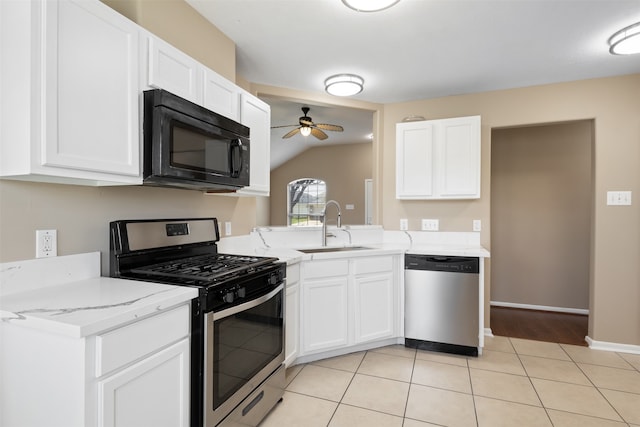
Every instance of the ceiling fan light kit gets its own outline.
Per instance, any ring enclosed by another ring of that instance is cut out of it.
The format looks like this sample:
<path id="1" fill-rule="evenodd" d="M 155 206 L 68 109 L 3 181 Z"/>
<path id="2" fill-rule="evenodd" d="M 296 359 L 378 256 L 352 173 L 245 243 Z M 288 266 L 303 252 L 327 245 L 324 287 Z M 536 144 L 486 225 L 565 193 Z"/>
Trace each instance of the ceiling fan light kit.
<path id="1" fill-rule="evenodd" d="M 640 53 L 640 22 L 638 22 L 622 29 L 611 36 L 609 40 L 610 49 L 609 50 L 611 54 L 621 55 L 634 54 Z"/>
<path id="2" fill-rule="evenodd" d="M 337 74 L 327 78 L 324 83 L 326 92 L 332 95 L 345 97 L 346 96 L 352 96 L 362 92 L 363 89 L 364 79 L 358 75 L 352 74 Z"/>
<path id="3" fill-rule="evenodd" d="M 300 129 L 300 133 L 305 137 L 310 135 L 311 133 L 311 127 L 307 126 L 301 126 Z"/>
<path id="4" fill-rule="evenodd" d="M 398 0 L 342 0 L 345 5 L 350 8 L 359 12 L 374 12 L 383 10 L 388 8 L 394 5 L 400 1 Z"/>

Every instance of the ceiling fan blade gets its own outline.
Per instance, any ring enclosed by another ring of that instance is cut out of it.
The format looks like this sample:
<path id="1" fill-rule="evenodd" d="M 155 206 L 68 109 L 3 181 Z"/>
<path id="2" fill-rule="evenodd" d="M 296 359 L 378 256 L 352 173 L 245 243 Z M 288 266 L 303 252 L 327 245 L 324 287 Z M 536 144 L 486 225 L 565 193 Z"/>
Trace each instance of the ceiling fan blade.
<path id="1" fill-rule="evenodd" d="M 290 127 L 299 126 L 298 124 L 294 124 L 290 125 L 286 125 L 276 126 L 272 126 L 271 129 L 282 128 L 286 127 Z"/>
<path id="2" fill-rule="evenodd" d="M 316 124 L 315 127 L 319 129 L 331 131 L 341 132 L 345 129 L 342 126 L 330 124 Z"/>
<path id="3" fill-rule="evenodd" d="M 312 135 L 320 140 L 324 140 L 327 139 L 328 136 L 321 130 L 314 127 L 312 128 L 311 129 L 311 135 Z"/>
<path id="4" fill-rule="evenodd" d="M 284 139 L 289 138 L 300 132 L 300 128 L 297 128 L 290 131 L 282 137 Z M 313 133 L 313 130 L 312 131 Z"/>

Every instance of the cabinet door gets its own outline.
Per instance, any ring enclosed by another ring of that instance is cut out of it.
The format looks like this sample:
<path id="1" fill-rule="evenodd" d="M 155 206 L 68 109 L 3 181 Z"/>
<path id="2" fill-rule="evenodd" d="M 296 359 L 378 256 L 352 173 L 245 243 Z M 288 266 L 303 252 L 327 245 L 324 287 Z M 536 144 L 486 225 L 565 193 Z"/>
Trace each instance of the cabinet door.
<path id="1" fill-rule="evenodd" d="M 348 345 L 348 324 L 347 320 L 348 306 L 347 294 L 348 276 L 338 276 L 329 278 L 304 281 L 302 287 L 303 309 L 301 310 L 302 326 L 301 336 L 303 344 L 303 353 L 309 353 Z"/>
<path id="2" fill-rule="evenodd" d="M 202 101 L 202 97 L 201 76 L 203 72 L 202 67 L 197 61 L 171 45 L 152 35 L 148 35 L 148 74 L 146 84 L 150 87 L 164 89 L 174 94 L 197 104 L 201 105 Z"/>
<path id="3" fill-rule="evenodd" d="M 299 315 L 300 309 L 299 296 L 300 298 L 299 284 L 295 284 L 291 285 L 287 285 L 286 291 L 285 312 L 285 363 L 288 367 L 295 360 L 298 354 L 299 332 Z"/>
<path id="4" fill-rule="evenodd" d="M 44 13 L 44 99 L 42 110 L 45 127 L 45 139 L 40 161 L 42 165 L 80 170 L 139 176 L 140 172 L 139 155 L 138 50 L 138 27 L 133 23 L 102 3 L 72 0 L 42 2 Z"/>
<path id="5" fill-rule="evenodd" d="M 359 343 L 380 339 L 393 337 L 395 321 L 393 276 L 391 272 L 359 276 L 355 277 L 355 298 L 353 310 L 354 315 L 355 341 Z"/>
<path id="6" fill-rule="evenodd" d="M 429 121 L 401 123 L 396 125 L 396 198 L 401 199 L 421 199 L 434 197 L 433 168 L 434 136 L 435 132 L 433 123 Z"/>
<path id="7" fill-rule="evenodd" d="M 438 135 L 436 170 L 438 194 L 441 198 L 479 198 L 480 191 L 480 116 L 440 120 L 437 131 Z"/>
<path id="8" fill-rule="evenodd" d="M 242 124 L 250 128 L 250 186 L 239 190 L 237 194 L 252 195 L 269 196 L 270 192 L 270 129 L 271 121 L 270 106 L 254 96 L 248 93 L 241 93 L 240 114 L 240 120 Z"/>
<path id="9" fill-rule="evenodd" d="M 239 98 L 239 88 L 234 84 L 213 71 L 206 68 L 204 75 L 204 96 L 203 103 L 204 107 L 210 110 L 236 121 L 240 121 Z"/>
<path id="10" fill-rule="evenodd" d="M 168 427 L 188 427 L 190 418 L 189 388 L 190 384 L 189 357 L 189 340 L 185 339 L 113 375 L 98 381 L 98 426 L 103 427 L 137 427 L 141 426 Z"/>

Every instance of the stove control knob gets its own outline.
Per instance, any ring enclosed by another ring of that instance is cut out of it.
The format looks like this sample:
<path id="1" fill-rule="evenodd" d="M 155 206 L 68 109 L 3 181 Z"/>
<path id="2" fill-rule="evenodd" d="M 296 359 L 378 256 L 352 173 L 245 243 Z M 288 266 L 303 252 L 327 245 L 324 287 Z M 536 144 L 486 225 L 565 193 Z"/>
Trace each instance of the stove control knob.
<path id="1" fill-rule="evenodd" d="M 234 300 L 234 295 L 233 291 L 222 292 L 222 298 L 223 302 L 230 303 L 232 303 Z"/>
<path id="2" fill-rule="evenodd" d="M 271 285 L 274 285 L 278 283 L 278 279 L 277 274 L 272 274 L 269 280 Z"/>
<path id="3" fill-rule="evenodd" d="M 240 298 L 245 298 L 246 293 L 246 289 L 243 287 L 239 287 L 237 291 L 237 297 Z"/>

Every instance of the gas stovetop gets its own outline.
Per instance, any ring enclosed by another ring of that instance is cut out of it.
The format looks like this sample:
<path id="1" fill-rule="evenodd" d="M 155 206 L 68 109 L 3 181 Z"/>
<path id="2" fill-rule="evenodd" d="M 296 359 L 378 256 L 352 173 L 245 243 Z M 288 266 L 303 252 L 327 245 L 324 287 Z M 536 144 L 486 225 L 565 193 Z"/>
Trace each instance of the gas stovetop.
<path id="1" fill-rule="evenodd" d="M 200 287 L 203 294 L 220 287 L 238 286 L 238 282 L 247 282 L 256 277 L 263 277 L 252 281 L 257 284 L 260 280 L 270 282 L 271 277 L 281 266 L 277 258 L 218 253 L 217 243 L 220 239 L 217 218 L 189 218 L 181 219 L 125 220 L 110 222 L 110 274 L 115 277 L 119 277 L 170 284 Z"/>
<path id="2" fill-rule="evenodd" d="M 160 263 L 132 268 L 131 273 L 141 274 L 167 281 L 176 281 L 191 280 L 195 284 L 199 283 L 206 286 L 222 280 L 253 273 L 259 270 L 261 266 L 270 266 L 277 260 L 276 258 L 245 256 L 239 255 L 217 254 L 208 254 L 173 260 Z"/>

